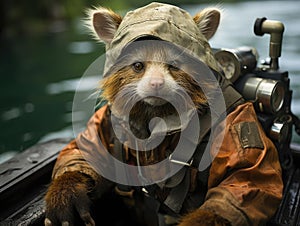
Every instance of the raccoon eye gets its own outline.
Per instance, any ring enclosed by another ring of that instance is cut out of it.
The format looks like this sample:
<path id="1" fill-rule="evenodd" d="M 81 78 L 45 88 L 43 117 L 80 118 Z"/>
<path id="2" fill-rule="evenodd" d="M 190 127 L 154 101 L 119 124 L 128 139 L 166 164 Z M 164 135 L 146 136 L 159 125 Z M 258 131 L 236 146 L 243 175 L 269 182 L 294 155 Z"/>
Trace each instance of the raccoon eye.
<path id="1" fill-rule="evenodd" d="M 171 62 L 168 64 L 168 66 L 169 70 L 173 71 L 177 71 L 180 70 L 179 67 L 179 62 L 175 61 Z"/>
<path id="2" fill-rule="evenodd" d="M 132 64 L 132 67 L 134 71 L 138 73 L 139 72 L 141 72 L 144 68 L 144 64 L 141 62 L 136 62 Z"/>

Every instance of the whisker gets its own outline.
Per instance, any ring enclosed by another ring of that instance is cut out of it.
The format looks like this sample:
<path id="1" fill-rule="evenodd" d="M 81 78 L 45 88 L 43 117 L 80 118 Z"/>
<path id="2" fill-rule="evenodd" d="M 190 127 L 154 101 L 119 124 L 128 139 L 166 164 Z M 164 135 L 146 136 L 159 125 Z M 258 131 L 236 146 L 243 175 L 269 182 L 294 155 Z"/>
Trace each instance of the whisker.
<path id="1" fill-rule="evenodd" d="M 119 92 L 117 96 L 115 104 L 120 106 L 123 110 L 127 109 L 133 106 L 140 98 L 137 93 L 136 90 L 136 85 L 134 84 L 129 84 L 125 86 L 124 86 Z M 123 100 L 126 100 L 124 103 Z"/>
<path id="2" fill-rule="evenodd" d="M 178 86 L 175 90 L 174 94 L 176 95 L 176 101 L 178 97 L 179 101 L 177 101 L 183 110 L 184 109 L 189 109 L 189 108 L 194 106 L 193 102 L 189 100 L 191 100 L 191 98 L 185 90 L 180 86 Z"/>

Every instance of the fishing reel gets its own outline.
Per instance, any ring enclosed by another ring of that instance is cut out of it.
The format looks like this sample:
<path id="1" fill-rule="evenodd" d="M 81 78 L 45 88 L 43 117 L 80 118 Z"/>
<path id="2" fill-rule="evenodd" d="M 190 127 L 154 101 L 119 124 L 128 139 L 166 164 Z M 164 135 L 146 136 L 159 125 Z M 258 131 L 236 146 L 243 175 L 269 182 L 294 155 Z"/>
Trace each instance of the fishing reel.
<path id="1" fill-rule="evenodd" d="M 234 49 L 214 49 L 214 53 L 216 58 L 223 70 L 225 77 L 231 81 L 236 89 L 241 93 L 245 100 L 253 102 L 258 118 L 267 134 L 273 141 L 277 147 L 283 168 L 288 168 L 292 165 L 293 154 L 290 149 L 290 145 L 292 136 L 292 128 L 295 124 L 295 129 L 298 135 L 300 135 L 300 121 L 291 111 L 292 90 L 290 90 L 290 81 L 287 71 L 283 71 L 279 69 L 279 58 L 281 54 L 282 39 L 284 30 L 284 25 L 278 21 L 268 20 L 265 18 L 259 18 L 255 21 L 254 28 L 254 33 L 259 36 L 266 34 L 270 34 L 269 53 L 269 57 L 258 65 L 258 53 L 256 49 L 252 47 L 241 47 Z"/>

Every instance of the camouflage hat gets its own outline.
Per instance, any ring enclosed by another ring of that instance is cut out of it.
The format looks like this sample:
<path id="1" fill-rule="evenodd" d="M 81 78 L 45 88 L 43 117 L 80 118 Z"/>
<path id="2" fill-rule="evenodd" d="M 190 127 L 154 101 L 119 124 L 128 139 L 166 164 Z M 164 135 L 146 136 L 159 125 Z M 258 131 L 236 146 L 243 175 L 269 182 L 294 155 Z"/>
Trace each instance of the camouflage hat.
<path id="1" fill-rule="evenodd" d="M 200 60 L 213 69 L 218 70 L 218 66 L 206 37 L 202 33 L 190 14 L 184 10 L 173 5 L 155 2 L 127 13 L 122 20 L 111 42 L 106 43 L 106 61 L 104 71 L 104 76 L 109 69 L 115 63 L 123 48 L 132 42 L 142 37 L 149 36 L 155 37 L 161 40 L 169 42 L 179 47 L 183 48 L 196 58 Z"/>

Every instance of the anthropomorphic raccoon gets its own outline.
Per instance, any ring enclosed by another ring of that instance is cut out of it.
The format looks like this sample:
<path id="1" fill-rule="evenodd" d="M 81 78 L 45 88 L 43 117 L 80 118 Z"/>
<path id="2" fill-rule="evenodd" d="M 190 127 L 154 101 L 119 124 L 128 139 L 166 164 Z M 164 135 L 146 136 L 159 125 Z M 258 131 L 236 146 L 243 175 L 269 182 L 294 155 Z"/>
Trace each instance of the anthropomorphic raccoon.
<path id="1" fill-rule="evenodd" d="M 234 226 L 251 225 L 264 225 L 274 214 L 281 200 L 282 189 L 281 168 L 275 147 L 265 134 L 256 116 L 252 103 L 244 101 L 241 96 L 224 77 L 207 41 L 215 34 L 220 21 L 220 11 L 215 8 L 206 8 L 193 17 L 181 8 L 168 4 L 153 3 L 129 12 L 123 17 L 108 9 L 100 7 L 89 11 L 90 26 L 97 38 L 106 44 L 106 59 L 103 78 L 100 85 L 101 99 L 107 101 L 90 119 L 85 130 L 61 151 L 53 171 L 53 179 L 45 196 L 46 206 L 46 214 L 45 225 L 76 225 L 78 217 L 84 225 L 101 225 L 102 212 L 95 209 L 91 215 L 91 205 L 109 192 L 113 192 L 124 200 L 136 222 L 142 225 L 166 225 L 197 226 L 230 225 Z M 120 213 L 112 212 L 112 218 L 120 218 Z"/>

